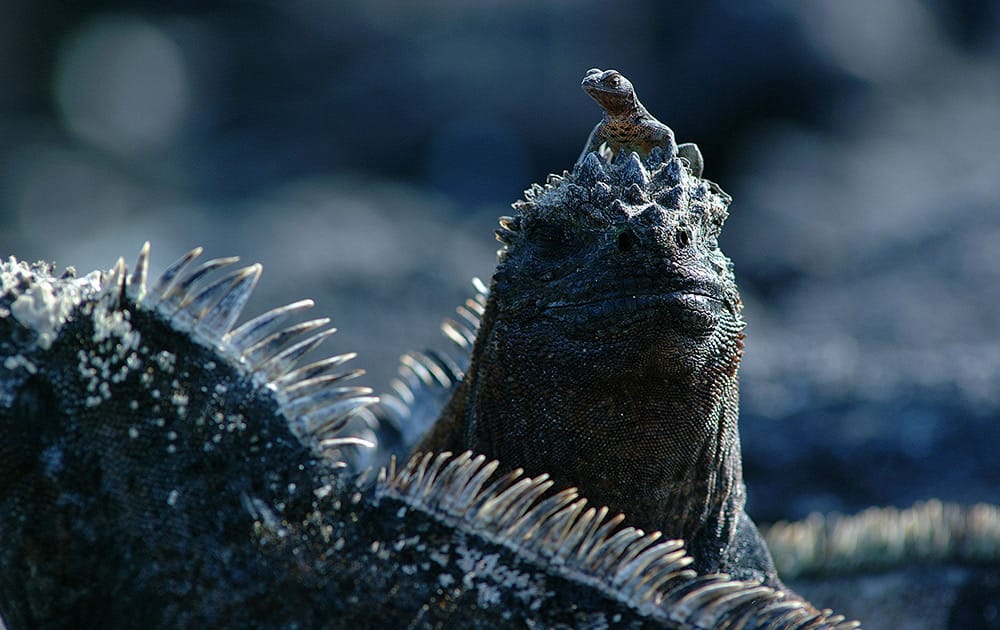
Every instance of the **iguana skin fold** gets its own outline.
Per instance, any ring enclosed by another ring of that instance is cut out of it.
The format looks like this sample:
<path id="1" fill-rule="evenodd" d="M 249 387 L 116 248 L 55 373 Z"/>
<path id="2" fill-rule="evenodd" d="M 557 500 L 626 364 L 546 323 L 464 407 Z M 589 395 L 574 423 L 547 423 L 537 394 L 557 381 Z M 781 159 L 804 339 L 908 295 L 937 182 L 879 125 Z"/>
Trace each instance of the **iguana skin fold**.
<path id="1" fill-rule="evenodd" d="M 515 204 L 516 216 L 502 219 L 498 235 L 503 245 L 468 372 L 435 425 L 418 446 L 419 451 L 472 450 L 500 460 L 504 468 L 549 473 L 559 486 L 575 486 L 595 502 L 625 513 L 630 524 L 686 540 L 700 572 L 723 571 L 780 585 L 768 552 L 744 509 L 745 498 L 738 433 L 738 369 L 743 347 L 742 309 L 730 262 L 716 244 L 730 198 L 715 185 L 694 175 L 687 161 L 656 146 L 646 159 L 622 151 L 611 162 L 591 151 L 573 171 L 527 191 L 524 200 Z"/>

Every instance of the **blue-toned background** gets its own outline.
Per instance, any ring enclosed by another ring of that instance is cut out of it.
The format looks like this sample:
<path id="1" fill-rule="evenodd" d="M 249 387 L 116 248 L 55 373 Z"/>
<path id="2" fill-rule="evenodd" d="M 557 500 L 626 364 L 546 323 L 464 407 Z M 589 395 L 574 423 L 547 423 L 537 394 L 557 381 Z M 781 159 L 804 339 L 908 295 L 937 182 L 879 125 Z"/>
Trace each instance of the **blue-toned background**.
<path id="1" fill-rule="evenodd" d="M 986 0 L 881 0 L 863 3 L 776 0 L 769 2 L 365 1 L 182 2 L 71 2 L 4 0 L 0 5 L 0 256 L 47 259 L 85 271 L 110 267 L 120 254 L 133 261 L 143 240 L 151 239 L 156 270 L 199 243 L 216 257 L 235 253 L 266 267 L 251 313 L 308 296 L 342 329 L 329 346 L 336 351 L 358 350 L 374 387 L 384 388 L 404 350 L 444 344 L 436 326 L 468 293 L 472 275 L 489 277 L 494 259 L 493 225 L 528 184 L 571 166 L 600 112 L 578 87 L 588 67 L 618 68 L 631 78 L 646 106 L 685 140 L 701 144 L 708 176 L 736 197 L 721 244 L 734 261 L 746 304 L 748 344 L 743 372 L 743 429 L 751 513 L 760 521 L 938 496 L 963 501 L 1000 500 L 1000 212 L 1000 5 Z"/>

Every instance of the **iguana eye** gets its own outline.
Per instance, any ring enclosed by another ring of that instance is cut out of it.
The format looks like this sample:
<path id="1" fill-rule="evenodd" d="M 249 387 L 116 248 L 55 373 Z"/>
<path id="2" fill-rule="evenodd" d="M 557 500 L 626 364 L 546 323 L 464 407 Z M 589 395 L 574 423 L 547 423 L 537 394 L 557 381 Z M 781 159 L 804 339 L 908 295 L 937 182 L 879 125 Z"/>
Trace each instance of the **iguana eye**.
<path id="1" fill-rule="evenodd" d="M 618 74 L 614 74 L 607 78 L 607 83 L 613 87 L 618 87 L 621 83 L 621 76 Z"/>
<path id="2" fill-rule="evenodd" d="M 691 239 L 691 235 L 690 231 L 685 228 L 678 228 L 674 234 L 674 240 L 678 247 L 684 248 L 690 245 Z"/>
<path id="3" fill-rule="evenodd" d="M 568 247 L 570 239 L 566 229 L 558 225 L 550 224 L 537 224 L 528 231 L 528 238 L 534 246 L 537 253 L 543 257 L 555 257 L 565 252 Z"/>

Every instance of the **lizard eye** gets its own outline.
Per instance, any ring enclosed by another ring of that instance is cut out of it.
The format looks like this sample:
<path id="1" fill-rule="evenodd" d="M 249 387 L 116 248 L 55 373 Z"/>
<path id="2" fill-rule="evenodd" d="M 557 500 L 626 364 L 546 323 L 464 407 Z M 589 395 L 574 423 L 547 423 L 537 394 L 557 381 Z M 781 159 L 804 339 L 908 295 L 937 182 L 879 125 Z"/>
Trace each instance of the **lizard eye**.
<path id="1" fill-rule="evenodd" d="M 621 75 L 615 74 L 607 78 L 607 83 L 613 87 L 618 87 L 621 83 Z"/>
<path id="2" fill-rule="evenodd" d="M 687 247 L 691 241 L 691 236 L 690 231 L 685 228 L 680 228 L 675 231 L 674 238 L 675 242 L 679 248 L 683 248 Z"/>

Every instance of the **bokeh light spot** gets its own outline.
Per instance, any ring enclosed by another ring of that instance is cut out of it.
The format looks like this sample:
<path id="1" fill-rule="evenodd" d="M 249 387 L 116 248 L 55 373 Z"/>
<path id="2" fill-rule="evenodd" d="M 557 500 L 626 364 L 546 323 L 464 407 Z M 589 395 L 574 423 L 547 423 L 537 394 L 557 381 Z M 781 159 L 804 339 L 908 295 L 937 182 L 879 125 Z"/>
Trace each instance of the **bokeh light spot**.
<path id="1" fill-rule="evenodd" d="M 54 94 L 62 122 L 67 129 L 82 140 L 101 148 L 127 154 L 158 149 L 169 143 L 177 132 L 188 108 L 190 91 L 189 78 L 180 52 L 174 42 L 160 30 L 144 21 L 116 16 L 107 16 L 90 23 L 72 36 L 59 53 L 54 82 Z"/>

